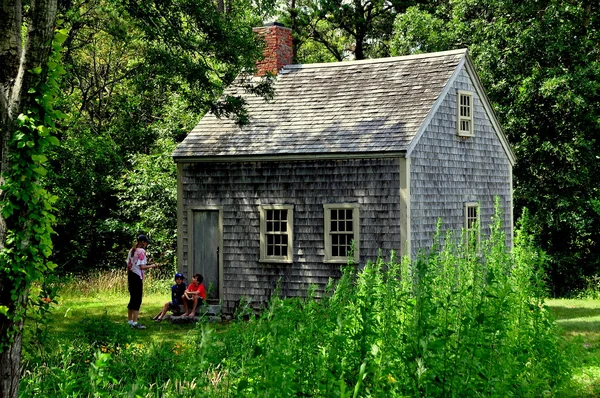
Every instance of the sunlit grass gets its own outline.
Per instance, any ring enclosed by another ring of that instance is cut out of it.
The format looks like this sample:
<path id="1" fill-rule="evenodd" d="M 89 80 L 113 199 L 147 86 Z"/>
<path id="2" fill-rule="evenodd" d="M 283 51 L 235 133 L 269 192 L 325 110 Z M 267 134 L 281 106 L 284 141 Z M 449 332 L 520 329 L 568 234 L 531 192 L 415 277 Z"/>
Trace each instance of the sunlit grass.
<path id="1" fill-rule="evenodd" d="M 85 278 L 74 278 L 67 283 L 68 288 L 61 290 L 57 299 L 58 303 L 52 306 L 50 327 L 53 334 L 60 339 L 69 339 L 78 331 L 77 325 L 83 318 L 101 318 L 117 324 L 127 324 L 127 307 L 129 296 L 127 291 L 126 276 L 123 272 L 111 271 L 94 274 Z M 146 343 L 150 342 L 177 343 L 188 330 L 193 329 L 194 324 L 174 324 L 164 321 L 156 324 L 152 319 L 170 299 L 171 280 L 157 280 L 150 277 L 145 281 L 143 302 L 139 314 L 139 322 L 146 326 L 147 330 L 136 330 L 135 341 Z"/>
<path id="2" fill-rule="evenodd" d="M 600 396 L 600 301 L 589 299 L 549 299 L 546 303 L 556 318 L 557 323 L 564 331 L 565 336 L 576 344 L 580 364 L 574 372 L 572 380 L 573 385 L 571 389 L 565 392 L 565 396 L 588 398 Z"/>

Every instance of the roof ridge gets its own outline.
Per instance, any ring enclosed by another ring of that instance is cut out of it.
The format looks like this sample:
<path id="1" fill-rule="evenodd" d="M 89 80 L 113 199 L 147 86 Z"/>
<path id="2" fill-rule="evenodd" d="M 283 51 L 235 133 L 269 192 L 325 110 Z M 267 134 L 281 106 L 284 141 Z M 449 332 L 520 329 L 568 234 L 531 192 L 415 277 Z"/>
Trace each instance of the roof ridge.
<path id="1" fill-rule="evenodd" d="M 402 61 L 414 59 L 441 57 L 451 55 L 466 54 L 468 50 L 466 48 L 457 49 L 430 53 L 425 53 L 413 54 L 401 56 L 380 58 L 349 61 L 331 62 L 323 63 L 301 64 L 292 64 L 284 66 L 282 69 L 299 69 L 320 68 L 342 66 L 347 66 L 361 64 L 384 63 Z"/>

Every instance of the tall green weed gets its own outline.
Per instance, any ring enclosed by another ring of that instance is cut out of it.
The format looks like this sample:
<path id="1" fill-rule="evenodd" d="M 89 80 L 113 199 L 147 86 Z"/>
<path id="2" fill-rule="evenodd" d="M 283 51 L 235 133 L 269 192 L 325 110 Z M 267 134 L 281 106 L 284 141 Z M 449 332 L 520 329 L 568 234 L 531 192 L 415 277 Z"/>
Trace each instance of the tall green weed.
<path id="1" fill-rule="evenodd" d="M 455 240 L 451 234 L 438 238 L 432 250 L 413 261 L 393 258 L 386 263 L 381 258 L 358 271 L 352 266 L 346 267 L 332 294 L 318 300 L 273 298 L 260 319 L 233 325 L 218 345 L 207 348 L 215 366 L 228 369 L 238 395 L 275 396 L 442 396 L 447 397 L 504 396 L 535 397 L 553 394 L 569 377 L 569 365 L 560 334 L 543 302 L 546 292 L 542 276 L 542 256 L 522 233 L 517 233 L 512 254 L 507 250 L 499 217 L 495 217 L 490 236 L 478 245 L 463 239 Z"/>
<path id="2" fill-rule="evenodd" d="M 352 264 L 345 266 L 340 279 L 332 282 L 317 298 L 314 286 L 303 299 L 272 297 L 259 316 L 245 321 L 246 307 L 243 301 L 239 319 L 219 329 L 207 321 L 199 322 L 177 345 L 132 343 L 129 329 L 122 325 L 109 325 L 109 320 L 82 320 L 75 344 L 54 342 L 58 348 L 38 354 L 33 350 L 26 361 L 21 387 L 22 396 L 26 396 L 259 397 L 311 396 L 316 397 L 526 397 L 557 396 L 570 377 L 569 349 L 543 303 L 546 292 L 543 276 L 544 255 L 536 249 L 527 233 L 517 231 L 513 250 L 507 248 L 499 217 L 495 217 L 489 237 L 478 242 L 470 237 L 438 234 L 431 250 L 414 259 L 391 257 L 387 262 L 380 258 L 360 269 Z"/>

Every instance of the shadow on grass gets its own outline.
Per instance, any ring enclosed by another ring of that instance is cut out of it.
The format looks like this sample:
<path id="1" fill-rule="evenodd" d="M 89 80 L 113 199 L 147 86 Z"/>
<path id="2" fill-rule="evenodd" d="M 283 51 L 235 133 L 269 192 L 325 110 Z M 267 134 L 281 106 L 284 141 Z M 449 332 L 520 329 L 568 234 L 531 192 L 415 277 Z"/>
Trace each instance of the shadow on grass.
<path id="1" fill-rule="evenodd" d="M 102 320 L 127 327 L 127 309 L 128 297 L 107 297 L 102 299 L 82 300 L 67 298 L 60 304 L 52 308 L 49 327 L 53 336 L 59 339 L 73 339 L 80 330 L 80 324 L 84 318 Z M 173 344 L 179 343 L 187 332 L 195 328 L 194 324 L 173 324 L 166 322 L 157 323 L 151 319 L 157 314 L 168 297 L 164 295 L 156 295 L 154 296 L 144 297 L 144 301 L 140 310 L 139 322 L 146 326 L 146 330 L 136 330 L 134 336 L 134 342 L 145 343 L 151 342 Z"/>
<path id="2" fill-rule="evenodd" d="M 561 320 L 557 321 L 558 325 L 562 327 L 566 331 L 572 333 L 587 333 L 600 334 L 600 320 L 595 321 L 583 320 L 579 319 L 565 320 Z"/>
<path id="3" fill-rule="evenodd" d="M 548 307 L 554 315 L 558 321 L 580 318 L 585 318 L 598 317 L 600 320 L 600 308 L 576 308 L 564 306 L 554 305 L 548 305 Z"/>

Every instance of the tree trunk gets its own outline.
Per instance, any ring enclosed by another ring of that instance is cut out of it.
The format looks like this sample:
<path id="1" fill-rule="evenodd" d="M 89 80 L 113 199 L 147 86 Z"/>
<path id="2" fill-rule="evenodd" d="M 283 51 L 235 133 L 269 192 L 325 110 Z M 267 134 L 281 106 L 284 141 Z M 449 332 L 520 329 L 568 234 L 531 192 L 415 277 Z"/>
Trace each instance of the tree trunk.
<path id="1" fill-rule="evenodd" d="M 21 0 L 0 0 L 0 75 L 0 172 L 4 172 L 11 167 L 9 156 L 9 142 L 15 127 L 15 121 L 19 114 L 35 100 L 28 93 L 39 77 L 26 72 L 40 66 L 44 72 L 50 51 L 57 9 L 57 0 L 30 0 L 26 16 L 27 28 L 25 49 L 22 44 L 22 28 L 24 21 L 23 4 Z M 19 320 L 15 321 L 9 317 L 0 314 L 0 398 L 17 398 L 20 378 L 20 364 L 23 321 Z M 6 306 L 10 316 L 23 309 L 27 293 L 23 279 L 13 276 L 19 272 L 8 274 L 11 267 L 0 263 L 0 306 Z M 3 218 L 0 213 L 0 250 L 4 250 L 7 231 L 23 227 L 19 225 L 11 225 L 11 221 Z M 19 292 L 20 296 L 14 301 L 13 291 Z M 4 192 L 0 192 L 0 197 L 4 196 Z"/>

